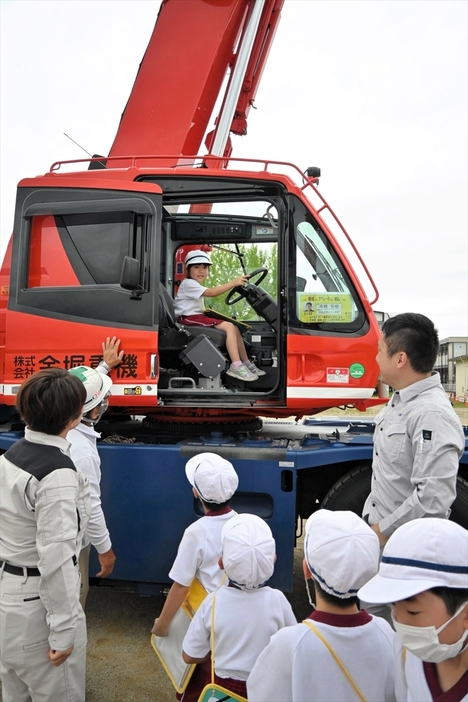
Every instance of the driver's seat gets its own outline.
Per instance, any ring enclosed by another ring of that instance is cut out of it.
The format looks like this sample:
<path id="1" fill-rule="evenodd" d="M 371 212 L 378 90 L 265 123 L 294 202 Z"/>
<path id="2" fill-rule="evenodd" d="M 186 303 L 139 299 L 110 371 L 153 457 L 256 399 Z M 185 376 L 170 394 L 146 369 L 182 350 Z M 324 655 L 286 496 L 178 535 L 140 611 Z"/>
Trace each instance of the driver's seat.
<path id="1" fill-rule="evenodd" d="M 214 345 L 222 351 L 225 351 L 226 332 L 212 327 L 185 326 L 177 323 L 174 314 L 174 305 L 173 300 L 169 293 L 162 283 L 160 283 L 159 304 L 159 350 L 162 352 L 173 352 L 178 353 L 184 349 L 191 338 L 196 336 L 203 335 L 209 338 Z"/>

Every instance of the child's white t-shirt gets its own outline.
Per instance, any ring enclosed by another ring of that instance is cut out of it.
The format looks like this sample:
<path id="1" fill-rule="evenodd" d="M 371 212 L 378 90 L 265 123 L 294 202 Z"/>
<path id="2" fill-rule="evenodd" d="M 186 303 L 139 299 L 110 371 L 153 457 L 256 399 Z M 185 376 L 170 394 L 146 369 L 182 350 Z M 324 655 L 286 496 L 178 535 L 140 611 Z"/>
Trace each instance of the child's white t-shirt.
<path id="1" fill-rule="evenodd" d="M 186 587 L 190 586 L 194 578 L 197 578 L 209 593 L 221 586 L 223 578 L 223 571 L 219 568 L 218 561 L 221 555 L 221 532 L 225 522 L 237 514 L 232 510 L 225 514 L 202 517 L 189 526 L 185 531 L 179 546 L 177 555 L 169 575 L 172 580 Z"/>
<path id="2" fill-rule="evenodd" d="M 396 696 L 398 702 L 433 702 L 434 699 L 438 699 L 444 694 L 440 688 L 436 671 L 432 664 L 426 664 L 408 651 L 404 652 L 400 644 L 397 651 L 397 671 Z M 468 671 L 446 694 L 448 699 L 458 702 L 468 702 Z M 428 667 L 428 674 L 425 673 L 424 666 Z M 428 681 L 431 680 L 431 686 Z"/>
<path id="3" fill-rule="evenodd" d="M 211 649 L 210 638 L 211 630 L 212 603 L 215 594 L 215 673 L 222 678 L 233 678 L 237 680 L 246 680 L 259 654 L 267 645 L 272 635 L 282 628 L 294 625 L 297 621 L 289 603 L 281 591 L 265 586 L 259 589 L 246 591 L 229 586 L 208 595 L 201 605 L 190 625 L 183 643 L 183 650 L 191 657 L 203 659 Z"/>
<path id="4" fill-rule="evenodd" d="M 248 680 L 247 687 L 249 702 L 349 702 L 358 698 L 351 684 L 325 645 L 306 624 L 301 624 L 283 629 L 273 636 L 269 644 L 259 656 Z M 332 647 L 354 680 L 367 702 L 395 702 L 394 684 L 395 678 L 393 640 L 396 635 L 387 622 L 379 617 L 371 617 L 366 611 L 353 615 L 338 615 L 316 612 L 309 618 Z"/>
<path id="5" fill-rule="evenodd" d="M 174 317 L 195 315 L 204 313 L 204 304 L 203 295 L 207 288 L 203 286 L 194 279 L 185 278 L 179 286 L 174 303 Z"/>

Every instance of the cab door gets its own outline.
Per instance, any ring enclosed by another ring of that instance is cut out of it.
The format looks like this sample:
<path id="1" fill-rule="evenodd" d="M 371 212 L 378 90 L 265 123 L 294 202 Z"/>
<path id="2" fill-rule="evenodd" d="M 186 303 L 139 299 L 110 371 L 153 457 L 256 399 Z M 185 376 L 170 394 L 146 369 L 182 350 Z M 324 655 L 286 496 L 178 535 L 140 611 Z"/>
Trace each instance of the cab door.
<path id="1" fill-rule="evenodd" d="M 161 190 L 156 184 L 86 179 L 82 173 L 79 177 L 52 176 L 23 181 L 19 184 L 14 228 L 10 291 L 6 327 L 5 377 L 5 402 L 12 405 L 20 383 L 33 373 L 45 368 L 84 365 L 97 366 L 102 356 L 102 343 L 106 338 L 115 336 L 120 339 L 124 355 L 122 363 L 112 374 L 114 382 L 112 404 L 136 408 L 156 405 L 158 371 L 157 338 L 159 269 L 160 262 Z M 124 260 L 131 260 L 138 271 L 137 289 L 129 292 L 120 285 Z"/>

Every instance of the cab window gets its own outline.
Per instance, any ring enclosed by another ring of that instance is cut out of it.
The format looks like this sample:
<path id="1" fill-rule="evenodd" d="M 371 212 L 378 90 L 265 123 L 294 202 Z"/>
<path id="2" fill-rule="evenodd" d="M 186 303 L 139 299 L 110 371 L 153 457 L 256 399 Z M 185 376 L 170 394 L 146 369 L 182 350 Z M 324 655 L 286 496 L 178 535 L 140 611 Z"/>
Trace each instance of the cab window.
<path id="1" fill-rule="evenodd" d="M 62 287 L 82 285 L 109 284 L 119 284 L 124 256 L 134 257 L 141 261 L 145 261 L 144 217 L 133 212 L 118 211 L 91 214 L 41 215 L 33 216 L 31 224 L 30 253 L 28 271 L 28 287 Z"/>
<path id="2" fill-rule="evenodd" d="M 301 202 L 294 198 L 296 202 L 294 210 L 294 249 L 291 253 L 294 265 L 295 290 L 290 293 L 290 324 L 312 331 L 316 330 L 327 331 L 352 332 L 362 328 L 365 317 L 358 295 L 330 242 Z"/>

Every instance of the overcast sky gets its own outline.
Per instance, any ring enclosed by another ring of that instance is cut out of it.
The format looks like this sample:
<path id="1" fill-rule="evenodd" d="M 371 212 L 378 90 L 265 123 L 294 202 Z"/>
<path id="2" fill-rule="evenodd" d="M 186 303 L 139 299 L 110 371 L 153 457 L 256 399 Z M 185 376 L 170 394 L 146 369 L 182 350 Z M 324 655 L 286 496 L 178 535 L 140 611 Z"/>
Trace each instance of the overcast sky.
<path id="1" fill-rule="evenodd" d="M 233 155 L 292 161 L 302 169 L 315 164 L 323 169 L 319 188 L 349 232 L 365 260 L 381 293 L 375 308 L 394 314 L 405 311 L 421 312 L 434 320 L 441 336 L 468 335 L 467 218 L 467 3 L 463 0 L 286 0 L 278 31 L 249 122 L 247 137 L 235 137 Z M 44 173 L 55 160 L 81 158 L 86 155 L 64 135 L 64 131 L 91 153 L 108 153 L 139 65 L 155 23 L 159 1 L 83 0 L 75 1 L 1 0 L 1 247 L 3 255 L 12 227 L 16 184 L 21 178 Z M 177 106 L 177 85 L 172 85 L 175 110 Z"/>

